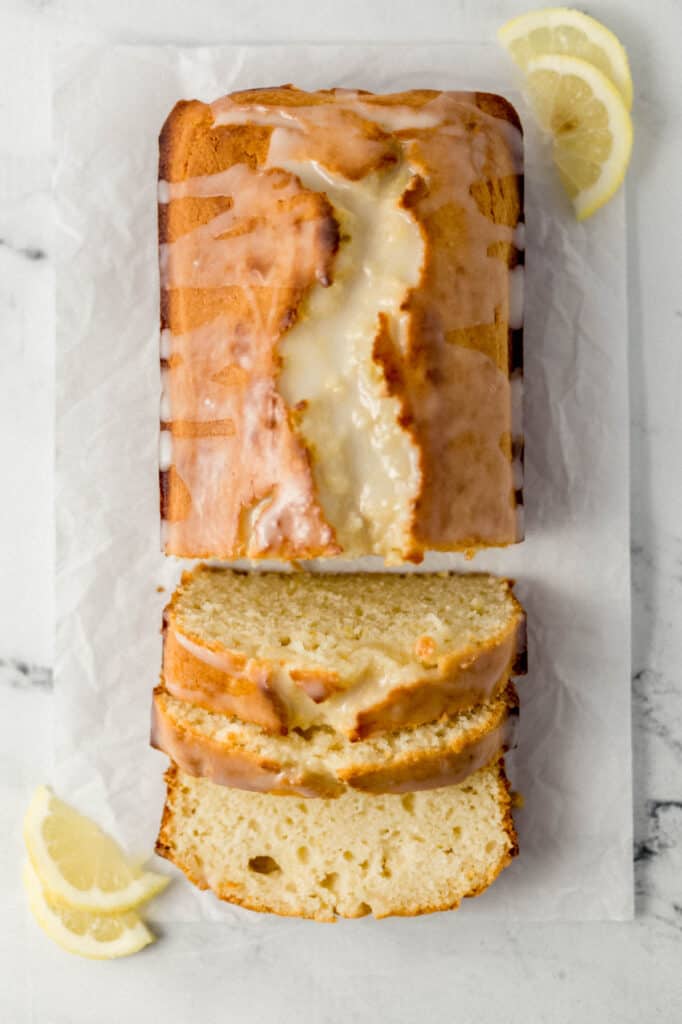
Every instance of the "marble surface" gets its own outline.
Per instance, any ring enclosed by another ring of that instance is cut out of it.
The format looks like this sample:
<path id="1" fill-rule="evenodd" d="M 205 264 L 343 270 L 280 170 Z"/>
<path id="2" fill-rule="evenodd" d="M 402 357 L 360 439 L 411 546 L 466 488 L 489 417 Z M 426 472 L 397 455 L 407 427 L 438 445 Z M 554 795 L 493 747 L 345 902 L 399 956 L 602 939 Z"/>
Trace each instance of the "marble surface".
<path id="1" fill-rule="evenodd" d="M 413 1021 L 418 1015 L 439 1021 L 676 1021 L 682 1019 L 682 605 L 682 315 L 680 211 L 682 207 L 682 61 L 678 58 L 682 8 L 678 0 L 653 0 L 644 13 L 637 0 L 591 3 L 588 9 L 615 28 L 630 50 L 636 86 L 636 146 L 628 182 L 630 329 L 631 391 L 635 845 L 637 916 L 634 923 L 502 926 L 470 919 L 422 929 L 419 949 L 407 948 L 399 927 L 388 928 L 371 962 L 359 962 L 352 938 L 362 922 L 328 928 L 303 923 L 280 944 L 275 929 L 266 942 L 252 925 L 228 946 L 218 926 L 211 956 L 197 957 L 192 927 L 174 928 L 152 949 L 127 961 L 104 965 L 70 958 L 42 938 L 25 911 L 19 880 L 21 815 L 33 785 L 50 778 L 51 646 L 52 343 L 49 208 L 49 51 L 54 44 L 101 37 L 131 42 L 477 39 L 492 35 L 497 24 L 523 7 L 517 1 L 363 0 L 237 4 L 219 0 L 188 5 L 177 0 L 4 0 L 0 6 L 0 396 L 0 448 L 3 494 L 0 606 L 0 690 L 4 711 L 0 724 L 0 883 L 3 914 L 0 935 L 0 1019 L 11 1024 L 81 1024 L 162 1019 L 172 1024 L 188 1021 Z"/>

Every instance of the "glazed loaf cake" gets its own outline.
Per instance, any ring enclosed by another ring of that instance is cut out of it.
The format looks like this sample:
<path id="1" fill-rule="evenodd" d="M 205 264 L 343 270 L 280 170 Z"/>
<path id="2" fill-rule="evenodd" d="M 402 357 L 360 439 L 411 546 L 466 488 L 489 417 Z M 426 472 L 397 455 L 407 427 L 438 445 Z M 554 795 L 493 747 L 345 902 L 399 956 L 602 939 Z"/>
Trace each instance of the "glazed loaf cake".
<path id="1" fill-rule="evenodd" d="M 518 709 L 517 695 L 511 684 L 503 694 L 467 712 L 429 724 L 409 728 L 355 743 L 325 727 L 291 732 L 286 736 L 273 736 L 254 725 L 177 700 L 159 686 L 154 694 L 151 744 L 164 752 L 186 773 L 207 778 L 224 786 L 283 795 L 336 798 L 350 788 L 375 793 L 401 793 L 456 784 L 500 757 L 510 746 Z"/>
<path id="2" fill-rule="evenodd" d="M 302 558 L 378 554 L 390 562 L 421 559 L 427 549 L 464 550 L 515 543 L 522 537 L 521 347 L 523 262 L 522 143 L 518 117 L 507 101 L 495 95 L 419 90 L 384 96 L 338 89 L 307 93 L 289 86 L 236 93 L 212 104 L 180 102 L 160 133 L 159 199 L 162 387 L 160 477 L 164 551 L 186 557 Z"/>
<path id="3" fill-rule="evenodd" d="M 381 796 L 349 791 L 335 800 L 309 801 L 294 797 L 265 795 L 228 788 L 181 772 L 173 765 L 167 773 L 167 798 L 156 848 L 157 853 L 176 864 L 200 889 L 210 888 L 220 898 L 254 910 L 326 920 L 342 917 L 412 915 L 457 908 L 463 898 L 480 894 L 510 862 L 517 851 L 508 784 L 501 761 L 474 774 L 458 786 L 415 793 Z"/>
<path id="4" fill-rule="evenodd" d="M 428 722 L 489 700 L 505 688 L 511 673 L 524 671 L 525 616 L 507 580 L 481 574 L 353 574 L 251 573 L 203 566 L 185 574 L 164 614 L 163 682 L 171 697 L 255 724 L 272 734 L 323 725 L 354 740 Z"/>

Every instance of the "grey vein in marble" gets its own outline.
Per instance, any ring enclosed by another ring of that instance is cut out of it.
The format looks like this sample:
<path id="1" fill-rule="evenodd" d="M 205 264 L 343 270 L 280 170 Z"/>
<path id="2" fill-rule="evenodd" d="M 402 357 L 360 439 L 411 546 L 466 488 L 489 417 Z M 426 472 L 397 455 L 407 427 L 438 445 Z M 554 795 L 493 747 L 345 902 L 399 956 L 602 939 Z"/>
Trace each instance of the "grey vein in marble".
<path id="1" fill-rule="evenodd" d="M 47 259 L 47 254 L 45 250 L 37 247 L 17 247 L 5 239 L 0 238 L 0 247 L 7 248 L 18 255 L 31 261 L 38 261 Z"/>
<path id="2" fill-rule="evenodd" d="M 19 659 L 0 659 L 0 689 L 6 687 L 19 690 L 46 691 L 51 691 L 53 687 L 53 675 L 50 667 L 31 665 Z"/>

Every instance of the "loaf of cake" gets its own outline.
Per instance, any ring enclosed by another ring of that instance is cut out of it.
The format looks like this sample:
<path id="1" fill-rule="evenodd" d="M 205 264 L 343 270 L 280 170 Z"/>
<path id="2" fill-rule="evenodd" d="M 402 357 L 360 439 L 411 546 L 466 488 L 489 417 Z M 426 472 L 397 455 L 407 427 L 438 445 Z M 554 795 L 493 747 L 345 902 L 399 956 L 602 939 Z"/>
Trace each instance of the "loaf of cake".
<path id="1" fill-rule="evenodd" d="M 184 576 L 164 613 L 163 685 L 171 697 L 260 726 L 268 734 L 284 734 L 295 728 L 325 727 L 355 741 L 461 712 L 490 700 L 505 689 L 512 672 L 519 674 L 525 669 L 525 616 L 507 580 L 483 574 L 411 574 L 249 573 L 201 565 Z"/>
<path id="2" fill-rule="evenodd" d="M 401 793 L 454 785 L 486 765 L 498 761 L 511 744 L 519 703 L 512 683 L 504 693 L 471 710 L 426 725 L 411 727 L 355 743 L 325 727 L 291 731 L 287 736 L 269 735 L 259 726 L 209 711 L 170 696 L 162 686 L 154 694 L 152 725 L 152 745 L 163 751 L 186 773 L 210 779 L 219 784 L 252 791 L 309 797 L 337 798 L 350 788 L 375 793 Z"/>
<path id="3" fill-rule="evenodd" d="M 167 798 L 156 848 L 158 854 L 175 863 L 198 888 L 211 889 L 219 898 L 254 910 L 326 920 L 342 917 L 413 915 L 456 908 L 464 897 L 476 896 L 490 885 L 518 852 L 509 789 L 502 761 L 476 772 L 457 786 L 406 794 L 380 796 L 349 790 L 337 799 L 311 801 L 291 796 L 275 796 L 232 789 L 182 772 L 174 765 L 167 771 Z"/>
<path id="4" fill-rule="evenodd" d="M 163 547 L 167 554 L 190 557 L 297 559 L 378 554 L 388 562 L 419 561 L 426 550 L 467 550 L 512 544 L 522 537 L 521 341 L 523 268 L 522 144 L 519 119 L 507 101 L 495 95 L 417 90 L 385 96 L 339 89 L 309 93 L 287 86 L 236 93 L 211 104 L 181 101 L 170 114 L 160 136 L 159 203 L 162 380 L 160 478 Z"/>

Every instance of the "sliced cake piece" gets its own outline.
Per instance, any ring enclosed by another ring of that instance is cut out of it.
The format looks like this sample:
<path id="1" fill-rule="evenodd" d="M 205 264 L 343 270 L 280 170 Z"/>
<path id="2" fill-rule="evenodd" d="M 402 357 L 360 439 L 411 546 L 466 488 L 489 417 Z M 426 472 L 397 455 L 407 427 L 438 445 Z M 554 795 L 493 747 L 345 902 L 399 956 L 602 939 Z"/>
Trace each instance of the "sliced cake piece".
<path id="1" fill-rule="evenodd" d="M 517 695 L 511 683 L 505 692 L 484 705 L 434 723 L 411 727 L 355 743 L 325 727 L 314 727 L 304 733 L 295 729 L 286 736 L 270 735 L 257 725 L 212 712 L 173 697 L 161 686 L 154 692 L 152 744 L 166 753 L 184 772 L 208 778 L 219 784 L 254 791 L 313 797 L 338 797 L 349 788 L 378 793 L 398 793 L 453 785 L 498 758 L 510 745 L 518 709 Z"/>
<path id="2" fill-rule="evenodd" d="M 181 772 L 175 765 L 167 773 L 167 799 L 156 848 L 159 854 L 176 864 L 197 887 L 211 890 L 222 899 L 254 910 L 326 920 L 342 917 L 411 915 L 456 908 L 464 897 L 477 895 L 493 882 L 518 851 L 508 784 L 501 760 L 456 786 L 414 793 L 381 796 L 349 791 L 337 799 L 311 801 L 295 797 L 265 795 L 229 788 Z"/>
<path id="3" fill-rule="evenodd" d="M 484 574 L 352 574 L 248 573 L 203 566 L 185 574 L 165 612 L 163 672 L 166 690 L 174 697 L 257 724 L 272 734 L 324 725 L 355 740 L 412 725 L 427 723 L 485 702 L 504 689 L 512 671 L 524 671 L 525 616 L 507 580 Z"/>

